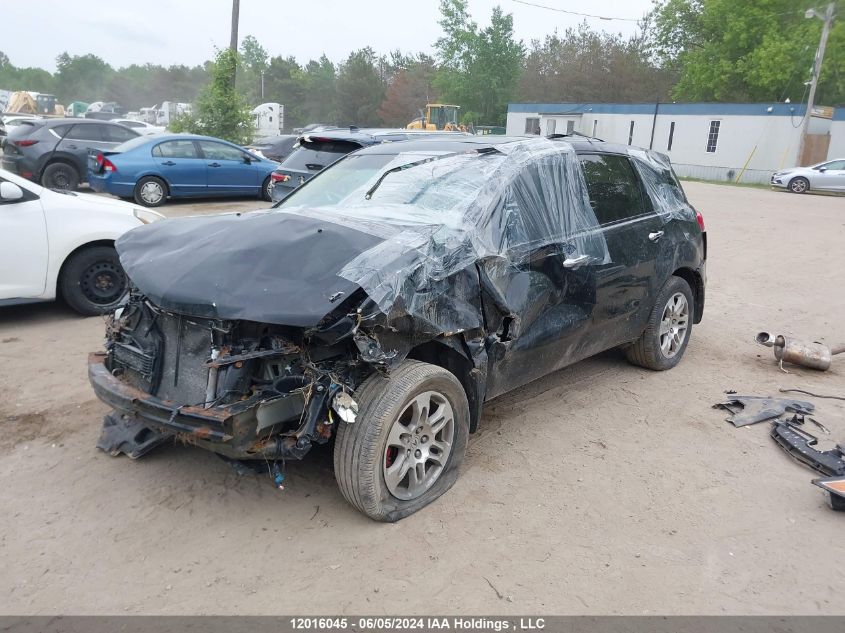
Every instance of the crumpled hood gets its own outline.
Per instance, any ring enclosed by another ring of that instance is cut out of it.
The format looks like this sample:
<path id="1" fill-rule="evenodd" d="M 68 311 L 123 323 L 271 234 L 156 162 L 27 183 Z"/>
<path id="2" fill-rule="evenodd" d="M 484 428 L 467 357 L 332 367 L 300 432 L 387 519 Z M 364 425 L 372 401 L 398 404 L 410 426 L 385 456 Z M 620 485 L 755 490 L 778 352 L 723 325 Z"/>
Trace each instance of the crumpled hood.
<path id="1" fill-rule="evenodd" d="M 131 281 L 154 303 L 162 308 L 193 316 L 244 320 L 300 327 L 314 326 L 360 286 L 336 275 L 344 266 L 363 252 L 382 242 L 382 238 L 320 219 L 274 212 L 258 212 L 180 218 L 145 225 L 127 233 L 115 243 L 121 262 Z"/>

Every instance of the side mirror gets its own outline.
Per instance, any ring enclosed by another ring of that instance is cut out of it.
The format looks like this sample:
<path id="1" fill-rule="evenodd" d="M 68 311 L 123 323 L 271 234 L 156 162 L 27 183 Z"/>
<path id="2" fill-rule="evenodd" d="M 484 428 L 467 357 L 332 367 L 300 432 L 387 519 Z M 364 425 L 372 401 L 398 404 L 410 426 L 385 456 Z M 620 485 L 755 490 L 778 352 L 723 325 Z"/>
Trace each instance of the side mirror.
<path id="1" fill-rule="evenodd" d="M 253 161 L 252 157 L 248 155 L 245 154 L 243 158 L 243 162 L 246 164 L 251 164 Z"/>
<path id="2" fill-rule="evenodd" d="M 0 185 L 0 201 L 9 202 L 22 199 L 24 195 L 23 190 L 16 184 L 9 182 L 2 182 Z"/>
<path id="3" fill-rule="evenodd" d="M 827 171 L 827 167 L 819 167 L 818 170 L 821 173 L 823 173 Z"/>

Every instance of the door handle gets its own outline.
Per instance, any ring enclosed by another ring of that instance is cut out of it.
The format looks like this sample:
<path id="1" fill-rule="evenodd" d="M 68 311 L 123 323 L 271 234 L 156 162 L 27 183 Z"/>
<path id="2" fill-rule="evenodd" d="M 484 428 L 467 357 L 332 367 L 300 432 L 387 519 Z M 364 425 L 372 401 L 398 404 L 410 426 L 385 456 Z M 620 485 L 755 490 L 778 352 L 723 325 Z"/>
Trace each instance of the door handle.
<path id="1" fill-rule="evenodd" d="M 587 263 L 590 259 L 590 255 L 582 255 L 577 257 L 572 258 L 568 258 L 563 261 L 563 267 L 568 269 L 572 269 L 577 268 Z"/>
<path id="2" fill-rule="evenodd" d="M 218 167 L 222 166 L 218 163 L 216 162 L 212 163 L 209 163 L 208 166 L 211 167 Z"/>
<path id="3" fill-rule="evenodd" d="M 665 231 L 661 230 L 660 231 L 649 233 L 648 237 L 650 241 L 655 242 L 657 242 L 660 238 L 664 236 L 664 232 Z"/>
<path id="4" fill-rule="evenodd" d="M 160 164 L 167 166 L 173 166 L 177 164 L 173 161 L 167 161 Z"/>

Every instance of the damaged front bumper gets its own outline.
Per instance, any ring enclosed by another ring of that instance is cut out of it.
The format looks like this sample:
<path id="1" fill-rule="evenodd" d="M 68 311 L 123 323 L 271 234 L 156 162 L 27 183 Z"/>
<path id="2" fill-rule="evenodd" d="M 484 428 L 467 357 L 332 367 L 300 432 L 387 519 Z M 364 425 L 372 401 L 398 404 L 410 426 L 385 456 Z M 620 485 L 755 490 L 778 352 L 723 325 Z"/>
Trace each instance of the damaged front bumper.
<path id="1" fill-rule="evenodd" d="M 307 453 L 314 441 L 327 440 L 331 434 L 327 427 L 331 418 L 320 420 L 321 414 L 326 408 L 331 389 L 318 384 L 308 399 L 299 390 L 269 398 L 255 397 L 229 404 L 209 407 L 195 406 L 178 406 L 137 389 L 111 374 L 106 366 L 107 355 L 103 353 L 91 353 L 88 360 L 89 380 L 98 398 L 119 412 L 147 424 L 152 430 L 173 436 L 176 440 L 210 450 L 233 459 L 300 459 Z M 302 420 L 297 430 L 285 435 L 275 434 L 275 427 L 279 420 Z"/>

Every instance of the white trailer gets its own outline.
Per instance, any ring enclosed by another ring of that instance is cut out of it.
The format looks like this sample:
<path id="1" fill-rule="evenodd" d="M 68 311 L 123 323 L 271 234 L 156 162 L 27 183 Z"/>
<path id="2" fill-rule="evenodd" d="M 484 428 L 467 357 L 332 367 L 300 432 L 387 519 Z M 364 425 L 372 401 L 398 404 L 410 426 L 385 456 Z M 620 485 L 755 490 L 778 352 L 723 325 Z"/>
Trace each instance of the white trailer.
<path id="1" fill-rule="evenodd" d="M 284 105 L 277 103 L 264 103 L 257 106 L 251 111 L 254 121 L 254 131 L 257 138 L 261 137 L 276 136 L 281 134 L 284 126 Z"/>

